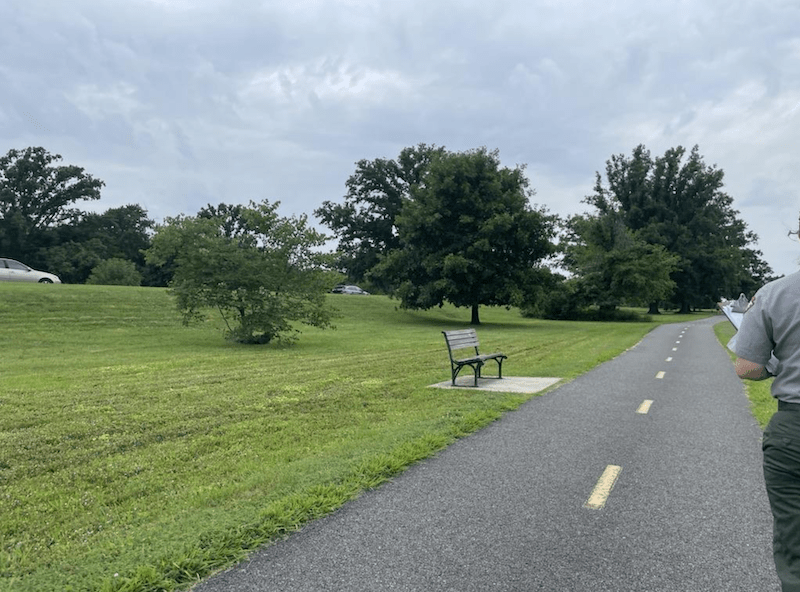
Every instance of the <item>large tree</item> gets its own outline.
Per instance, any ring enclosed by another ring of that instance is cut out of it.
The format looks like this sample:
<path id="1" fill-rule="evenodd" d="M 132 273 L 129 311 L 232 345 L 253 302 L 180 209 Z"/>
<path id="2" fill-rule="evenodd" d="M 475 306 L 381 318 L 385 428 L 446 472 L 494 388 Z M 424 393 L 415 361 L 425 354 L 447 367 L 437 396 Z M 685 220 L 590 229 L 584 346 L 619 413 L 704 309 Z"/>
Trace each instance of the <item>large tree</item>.
<path id="1" fill-rule="evenodd" d="M 481 149 L 459 153 L 441 152 L 435 155 L 420 181 L 411 189 L 412 199 L 406 201 L 396 219 L 399 247 L 389 253 L 374 270 L 373 275 L 391 284 L 403 307 L 425 309 L 441 305 L 446 301 L 460 307 L 469 307 L 472 312 L 471 323 L 479 324 L 479 305 L 518 305 L 524 302 L 542 275 L 541 263 L 553 250 L 554 220 L 542 210 L 532 208 L 528 200 L 533 193 L 522 167 L 512 169 L 501 167 L 498 152 Z"/>
<path id="2" fill-rule="evenodd" d="M 766 273 L 768 266 L 760 260 L 760 252 L 748 247 L 758 239 L 737 216 L 738 212 L 732 208 L 732 198 L 723 191 L 724 172 L 715 166 L 706 166 L 696 145 L 689 153 L 681 146 L 667 150 L 663 156 L 652 158 L 648 150 L 641 145 L 635 148 L 630 157 L 615 154 L 606 164 L 606 184 L 598 172 L 594 194 L 586 199 L 602 214 L 616 208 L 627 228 L 649 244 L 662 246 L 679 258 L 678 267 L 671 273 L 676 287 L 671 299 L 684 313 L 694 307 L 712 304 L 724 295 L 737 293 L 744 286 L 754 284 L 753 272 Z M 655 303 L 651 303 L 651 311 L 656 312 Z"/>
<path id="3" fill-rule="evenodd" d="M 33 265 L 44 263 L 40 250 L 46 246 L 47 230 L 73 218 L 78 211 L 70 206 L 80 201 L 99 199 L 103 182 L 86 173 L 83 168 L 73 165 L 57 165 L 63 159 L 59 154 L 53 155 L 41 147 L 32 147 L 22 150 L 13 149 L 0 159 L 0 250 L 5 256 L 22 259 Z"/>
<path id="4" fill-rule="evenodd" d="M 625 226 L 618 212 L 612 208 L 601 213 L 572 216 L 567 224 L 564 266 L 575 275 L 575 288 L 574 297 L 578 299 L 577 306 L 596 305 L 599 309 L 601 316 L 607 316 L 619 306 L 624 304 L 640 306 L 664 299 L 672 294 L 676 284 L 669 275 L 677 269 L 678 257 L 669 253 L 663 246 L 648 244 Z"/>
<path id="5" fill-rule="evenodd" d="M 327 307 L 325 296 L 330 284 L 322 265 L 328 260 L 317 249 L 326 242 L 326 237 L 308 226 L 306 216 L 285 218 L 277 214 L 278 203 L 265 202 L 246 206 L 207 208 L 198 216 L 169 218 L 158 229 L 145 256 L 151 265 L 171 265 L 175 272 L 170 286 L 185 322 L 203 318 L 209 308 L 219 312 L 227 326 L 230 339 L 246 343 L 268 343 L 274 339 L 291 342 L 297 334 L 296 322 L 324 328 L 331 325 L 332 311 Z"/>
<path id="6" fill-rule="evenodd" d="M 378 263 L 379 258 L 400 246 L 396 225 L 396 219 L 405 203 L 410 200 L 412 189 L 416 187 L 434 156 L 444 153 L 444 148 L 420 144 L 402 150 L 397 159 L 378 158 L 371 161 L 364 159 L 356 163 L 356 169 L 346 182 L 347 191 L 343 203 L 326 201 L 313 213 L 327 226 L 331 229 L 339 240 L 339 266 L 352 281 L 362 281 L 367 273 Z"/>

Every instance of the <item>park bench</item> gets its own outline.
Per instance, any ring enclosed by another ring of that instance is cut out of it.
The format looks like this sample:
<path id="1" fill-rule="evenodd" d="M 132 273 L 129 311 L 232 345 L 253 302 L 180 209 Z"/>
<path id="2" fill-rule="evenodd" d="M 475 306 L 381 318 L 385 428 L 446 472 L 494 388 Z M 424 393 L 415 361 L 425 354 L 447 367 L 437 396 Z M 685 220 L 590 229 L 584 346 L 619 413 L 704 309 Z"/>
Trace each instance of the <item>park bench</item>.
<path id="1" fill-rule="evenodd" d="M 498 365 L 498 378 L 502 378 L 502 361 L 508 357 L 502 353 L 480 354 L 477 334 L 474 329 L 464 329 L 466 330 L 442 331 L 446 341 L 451 365 L 452 386 L 456 386 L 456 378 L 461 370 L 466 366 L 472 367 L 474 374 L 475 386 L 478 387 L 478 378 L 481 378 L 481 370 L 486 361 L 495 360 Z M 454 352 L 467 349 L 474 350 L 474 354 L 464 358 L 454 358 Z"/>

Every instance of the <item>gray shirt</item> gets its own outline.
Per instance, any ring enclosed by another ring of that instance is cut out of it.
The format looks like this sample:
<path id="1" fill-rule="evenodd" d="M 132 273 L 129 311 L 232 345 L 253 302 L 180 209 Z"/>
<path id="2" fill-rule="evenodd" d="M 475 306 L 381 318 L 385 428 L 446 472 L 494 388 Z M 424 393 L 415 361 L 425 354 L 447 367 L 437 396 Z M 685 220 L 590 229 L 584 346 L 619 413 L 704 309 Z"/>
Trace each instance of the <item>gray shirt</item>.
<path id="1" fill-rule="evenodd" d="M 770 371 L 776 375 L 771 388 L 772 395 L 782 400 L 794 403 L 800 403 L 800 271 L 767 284 L 756 293 L 754 304 L 744 316 L 733 349 L 737 356 L 751 362 L 766 366 L 772 353 L 777 359 L 777 369 L 770 367 Z"/>

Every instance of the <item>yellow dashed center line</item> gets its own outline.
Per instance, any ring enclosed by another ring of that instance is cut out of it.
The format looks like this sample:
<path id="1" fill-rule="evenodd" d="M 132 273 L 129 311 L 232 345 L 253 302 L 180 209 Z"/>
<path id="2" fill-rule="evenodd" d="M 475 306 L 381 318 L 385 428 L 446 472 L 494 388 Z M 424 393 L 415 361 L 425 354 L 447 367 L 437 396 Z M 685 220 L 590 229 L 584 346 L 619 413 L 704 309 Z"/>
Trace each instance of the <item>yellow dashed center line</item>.
<path id="1" fill-rule="evenodd" d="M 603 508 L 614 485 L 622 469 L 620 466 L 612 465 L 608 465 L 600 477 L 590 496 L 583 506 L 588 509 L 601 509 Z"/>
<path id="2" fill-rule="evenodd" d="M 622 467 L 615 465 L 608 465 L 603 472 L 588 499 L 584 504 L 584 508 L 591 509 L 602 509 L 605 505 L 608 498 L 620 474 Z M 637 414 L 647 414 L 654 402 L 653 400 L 644 400 L 639 406 L 636 411 Z M 665 371 L 659 371 L 655 376 L 656 380 L 665 378 Z M 665 362 L 670 362 L 674 359 L 668 356 Z M 681 340 L 676 340 L 675 345 L 681 344 Z M 673 347 L 671 351 L 677 351 L 678 347 Z M 683 338 L 684 332 L 678 337 Z"/>

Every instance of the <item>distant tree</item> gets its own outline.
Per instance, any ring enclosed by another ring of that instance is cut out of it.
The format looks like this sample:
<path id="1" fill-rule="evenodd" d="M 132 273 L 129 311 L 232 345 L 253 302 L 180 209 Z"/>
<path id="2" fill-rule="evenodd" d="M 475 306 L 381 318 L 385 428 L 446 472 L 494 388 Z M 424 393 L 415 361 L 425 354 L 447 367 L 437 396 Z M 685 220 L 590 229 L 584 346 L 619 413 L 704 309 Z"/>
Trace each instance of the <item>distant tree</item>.
<path id="1" fill-rule="evenodd" d="M 413 188 L 418 185 L 431 160 L 444 152 L 444 148 L 420 144 L 402 150 L 397 159 L 360 160 L 356 165 L 356 171 L 346 182 L 347 191 L 343 203 L 326 202 L 313 213 L 339 238 L 339 268 L 346 272 L 351 281 L 360 282 L 377 263 L 380 257 L 399 247 L 399 240 L 395 221 L 405 203 L 410 200 Z"/>
<path id="2" fill-rule="evenodd" d="M 265 202 L 258 204 L 251 202 L 248 207 L 217 207 L 213 216 L 208 208 L 199 216 L 170 218 L 158 228 L 146 256 L 148 262 L 154 265 L 169 263 L 174 266 L 174 275 L 170 286 L 185 322 L 203 318 L 209 307 L 219 312 L 228 328 L 227 334 L 233 340 L 246 343 L 268 343 L 274 339 L 290 342 L 296 337 L 295 322 L 323 328 L 331 326 L 332 311 L 325 305 L 329 282 L 323 267 L 330 260 L 317 249 L 326 242 L 326 237 L 308 226 L 306 217 L 281 218 L 277 213 L 278 203 Z"/>
<path id="3" fill-rule="evenodd" d="M 606 185 L 598 172 L 594 194 L 586 200 L 602 214 L 612 209 L 617 209 L 624 224 L 639 238 L 652 245 L 660 245 L 681 259 L 671 276 L 677 286 L 670 298 L 684 313 L 694 307 L 712 304 L 721 296 L 734 293 L 741 286 L 753 282 L 752 272 L 767 273 L 768 266 L 760 260 L 760 252 L 747 248 L 758 239 L 738 217 L 732 206 L 732 198 L 722 191 L 724 171 L 705 164 L 696 145 L 688 154 L 683 147 L 669 149 L 662 157 L 653 158 L 643 145 L 635 147 L 631 156 L 615 155 L 606 163 Z M 651 302 L 651 312 L 657 312 L 657 302 Z"/>
<path id="4" fill-rule="evenodd" d="M 140 206 L 132 204 L 107 210 L 103 213 L 91 213 L 77 212 L 74 216 L 57 227 L 49 231 L 53 245 L 43 250 L 42 255 L 50 268 L 58 271 L 64 281 L 70 283 L 82 283 L 87 280 L 93 268 L 103 261 L 110 259 L 122 259 L 132 262 L 141 274 L 147 272 L 144 256 L 144 251 L 149 248 L 154 222 L 147 217 L 147 211 Z M 153 281 L 146 284 L 153 285 Z"/>
<path id="5" fill-rule="evenodd" d="M 83 168 L 74 165 L 60 166 L 56 164 L 63 159 L 60 155 L 52 155 L 42 147 L 33 147 L 22 150 L 13 149 L 0 159 L 0 251 L 6 256 L 25 260 L 30 264 L 37 265 L 45 263 L 39 253 L 49 245 L 45 242 L 48 235 L 46 231 L 76 216 L 77 209 L 69 207 L 82 200 L 95 200 L 100 198 L 100 190 L 104 183 L 84 172 Z"/>
<path id="6" fill-rule="evenodd" d="M 679 258 L 669 253 L 663 246 L 648 244 L 625 226 L 616 210 L 611 209 L 595 215 L 576 215 L 569 219 L 564 261 L 565 267 L 575 275 L 573 297 L 578 300 L 577 305 L 597 305 L 601 318 L 608 318 L 617 307 L 625 304 L 640 306 L 671 296 L 676 284 L 669 276 L 676 270 Z"/>
<path id="7" fill-rule="evenodd" d="M 112 258 L 99 263 L 92 271 L 86 282 L 88 284 L 105 285 L 140 286 L 142 281 L 142 275 L 132 261 L 118 258 Z"/>
<path id="8" fill-rule="evenodd" d="M 498 152 L 482 148 L 462 153 L 441 152 L 434 157 L 421 179 L 413 187 L 411 200 L 406 201 L 396 219 L 399 247 L 389 252 L 371 274 L 391 286 L 405 308 L 427 309 L 447 302 L 471 309 L 471 323 L 480 324 L 479 305 L 518 305 L 524 303 L 543 275 L 540 263 L 553 252 L 554 219 L 541 210 L 533 209 L 528 202 L 533 193 L 521 167 L 510 169 L 500 166 Z"/>
<path id="9" fill-rule="evenodd" d="M 765 284 L 777 278 L 773 270 L 763 259 L 763 253 L 756 249 L 746 248 L 741 251 L 744 271 L 738 287 L 733 289 L 730 293 L 731 298 L 740 293 L 744 293 L 751 296 Z"/>
<path id="10" fill-rule="evenodd" d="M 152 234 L 155 224 L 153 220 L 149 219 L 147 211 L 139 205 L 131 204 L 125 206 L 109 209 L 101 214 L 86 214 L 78 230 L 85 233 L 88 237 L 101 239 L 107 246 L 109 257 L 125 259 L 134 263 L 140 268 L 144 265 L 144 253 L 149 247 Z"/>
<path id="11" fill-rule="evenodd" d="M 81 242 L 72 241 L 60 243 L 43 250 L 43 255 L 47 268 L 57 273 L 64 283 L 85 283 L 93 269 L 107 258 L 107 246 L 98 238 L 90 238 Z"/>

